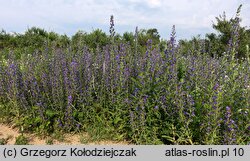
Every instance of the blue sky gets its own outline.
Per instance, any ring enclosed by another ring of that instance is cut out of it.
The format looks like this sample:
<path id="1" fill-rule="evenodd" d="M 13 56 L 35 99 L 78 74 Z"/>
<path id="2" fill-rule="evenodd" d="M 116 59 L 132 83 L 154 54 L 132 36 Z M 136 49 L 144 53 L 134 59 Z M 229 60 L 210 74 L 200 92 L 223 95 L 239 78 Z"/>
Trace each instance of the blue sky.
<path id="1" fill-rule="evenodd" d="M 242 26 L 250 27 L 250 0 L 0 0 L 0 27 L 8 32 L 24 32 L 27 28 L 35 26 L 43 28 L 49 31 L 54 31 L 63 34 L 71 35 L 80 30 L 89 32 L 95 29 L 99 28 L 106 32 L 109 30 L 109 21 L 110 15 L 114 15 L 115 19 L 115 26 L 116 32 L 121 33 L 127 31 L 134 32 L 136 25 L 139 29 L 146 28 L 157 28 L 162 38 L 167 39 L 169 36 L 171 31 L 172 25 L 176 25 L 177 38 L 190 38 L 201 33 L 203 37 L 205 33 L 214 32 L 212 28 L 212 22 L 215 21 L 215 17 L 222 14 L 224 10 L 229 18 L 235 15 L 237 8 L 240 4 L 243 4 L 241 15 L 242 19 Z"/>

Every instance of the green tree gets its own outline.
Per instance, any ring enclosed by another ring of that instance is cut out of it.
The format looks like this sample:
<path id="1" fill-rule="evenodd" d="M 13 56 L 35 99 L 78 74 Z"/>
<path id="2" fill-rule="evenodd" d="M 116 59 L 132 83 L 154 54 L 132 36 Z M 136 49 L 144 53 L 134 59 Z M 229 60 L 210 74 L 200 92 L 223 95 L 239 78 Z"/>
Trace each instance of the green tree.
<path id="1" fill-rule="evenodd" d="M 0 49 L 2 49 L 8 46 L 10 46 L 11 35 L 9 34 L 4 30 L 3 29 L 0 33 Z"/>
<path id="2" fill-rule="evenodd" d="M 139 45 L 144 46 L 148 45 L 147 44 L 147 42 L 150 38 L 152 41 L 152 45 L 158 45 L 160 41 L 160 36 L 157 29 L 153 28 L 154 29 L 147 29 L 149 30 L 143 29 L 141 29 L 138 34 L 138 41 Z"/>
<path id="3" fill-rule="evenodd" d="M 127 42 L 129 42 L 130 45 L 133 45 L 135 39 L 134 38 L 134 34 L 131 32 L 125 32 L 124 34 L 123 32 L 122 41 Z"/>
<path id="4" fill-rule="evenodd" d="M 230 40 L 231 38 L 231 43 L 235 43 L 234 44 L 237 48 L 236 58 L 237 57 L 239 58 L 246 57 L 247 49 L 247 44 L 249 47 L 250 41 L 249 30 L 246 29 L 246 27 L 241 27 L 240 24 L 241 21 L 240 14 L 241 9 L 242 5 L 240 5 L 237 10 L 236 15 L 234 18 L 227 19 L 226 14 L 225 12 L 217 17 L 216 18 L 216 23 L 213 24 L 213 28 L 220 34 L 217 35 L 213 33 L 205 35 L 208 41 L 208 42 L 209 47 L 211 47 L 211 53 L 214 54 L 218 54 L 219 56 L 223 55 L 223 53 L 227 52 Z"/>
<path id="5" fill-rule="evenodd" d="M 156 45 L 160 43 L 160 36 L 158 30 L 155 28 L 151 28 L 153 29 L 148 29 L 146 32 L 147 37 L 152 40 L 152 43 Z"/>
<path id="6" fill-rule="evenodd" d="M 71 39 L 72 41 L 72 45 L 76 47 L 78 47 L 84 45 L 88 46 L 90 49 L 95 50 L 96 50 L 97 47 L 102 47 L 108 44 L 110 40 L 106 33 L 99 29 L 97 29 L 95 30 L 88 34 L 88 33 L 83 31 L 79 31 L 74 35 L 73 35 Z"/>

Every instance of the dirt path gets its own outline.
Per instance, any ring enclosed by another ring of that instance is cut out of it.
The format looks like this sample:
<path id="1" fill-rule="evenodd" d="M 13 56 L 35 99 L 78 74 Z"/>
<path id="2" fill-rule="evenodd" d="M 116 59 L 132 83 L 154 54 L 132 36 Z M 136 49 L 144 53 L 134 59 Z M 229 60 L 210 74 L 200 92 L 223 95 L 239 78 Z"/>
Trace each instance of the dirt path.
<path id="1" fill-rule="evenodd" d="M 63 141 L 61 142 L 57 140 L 49 138 L 45 139 L 41 138 L 38 137 L 33 134 L 24 134 L 24 136 L 28 138 L 28 144 L 35 145 L 44 145 L 48 144 L 46 143 L 48 139 L 52 140 L 54 146 L 55 145 L 79 145 L 84 143 L 81 143 L 81 139 L 85 136 L 82 136 L 78 134 L 66 134 L 64 137 Z M 0 124 L 0 140 L 3 139 L 5 140 L 7 145 L 14 145 L 16 141 L 16 138 L 21 135 L 21 134 L 18 129 L 12 127 L 4 124 Z M 97 142 L 87 142 L 83 144 L 94 145 L 125 145 L 129 143 L 123 142 L 105 141 L 101 141 Z"/>
<path id="2" fill-rule="evenodd" d="M 5 125 L 1 124 L 0 125 L 0 139 L 7 139 L 7 144 L 14 144 L 15 142 L 15 138 L 19 136 L 20 135 L 17 129 L 13 129 Z"/>

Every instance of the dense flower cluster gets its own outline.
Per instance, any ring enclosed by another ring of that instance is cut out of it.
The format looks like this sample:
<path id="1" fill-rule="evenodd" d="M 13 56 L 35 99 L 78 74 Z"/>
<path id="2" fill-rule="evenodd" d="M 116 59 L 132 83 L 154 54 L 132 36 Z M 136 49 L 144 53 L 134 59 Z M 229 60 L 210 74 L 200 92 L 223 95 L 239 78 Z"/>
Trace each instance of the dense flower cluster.
<path id="1" fill-rule="evenodd" d="M 92 126 L 98 127 L 103 126 L 102 130 L 117 133 L 124 139 L 129 139 L 137 143 L 194 144 L 249 144 L 249 126 L 250 116 L 249 112 L 250 102 L 250 90 L 249 86 L 250 78 L 250 62 L 246 60 L 241 62 L 235 59 L 228 59 L 228 56 L 217 58 L 212 58 L 206 53 L 201 54 L 199 49 L 184 55 L 179 52 L 180 46 L 176 43 L 175 27 L 173 27 L 171 37 L 165 52 L 160 52 L 159 48 L 152 45 L 152 41 L 148 40 L 145 54 L 127 44 L 116 44 L 115 42 L 95 51 L 91 51 L 87 47 L 83 47 L 76 51 L 69 48 L 48 47 L 44 52 L 30 53 L 19 59 L 15 58 L 14 53 L 9 53 L 8 58 L 2 60 L 0 64 L 0 98 L 2 115 L 17 118 L 24 127 L 33 130 L 41 130 L 52 132 L 59 129 L 64 131 L 81 130 L 87 130 Z M 113 17 L 110 19 L 110 33 L 114 35 L 114 26 Z M 228 54 L 234 55 L 235 50 L 229 50 Z M 137 32 L 136 28 L 135 39 L 135 45 L 137 42 Z"/>

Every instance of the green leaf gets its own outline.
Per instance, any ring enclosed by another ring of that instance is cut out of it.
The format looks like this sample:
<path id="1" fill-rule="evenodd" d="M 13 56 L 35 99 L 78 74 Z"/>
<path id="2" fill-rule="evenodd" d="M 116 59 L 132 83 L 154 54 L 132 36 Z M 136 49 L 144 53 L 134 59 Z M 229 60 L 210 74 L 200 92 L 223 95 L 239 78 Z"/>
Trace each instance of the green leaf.
<path id="1" fill-rule="evenodd" d="M 40 117 L 36 117 L 34 121 L 35 124 L 40 123 L 42 122 L 42 118 Z"/>
<path id="2" fill-rule="evenodd" d="M 33 111 L 34 110 L 37 110 L 41 107 L 36 106 L 32 106 Z"/>
<path id="3" fill-rule="evenodd" d="M 114 124 L 117 124 L 119 121 L 123 121 L 122 120 L 120 117 L 116 117 L 114 120 Z"/>
<path id="4" fill-rule="evenodd" d="M 50 110 L 46 110 L 46 117 L 47 115 L 50 119 L 51 118 L 57 115 L 58 113 L 54 111 Z"/>

